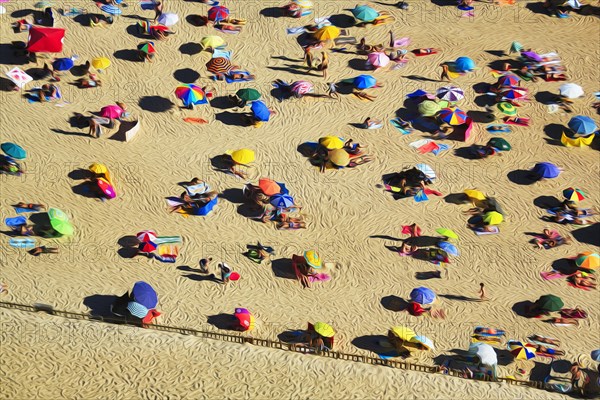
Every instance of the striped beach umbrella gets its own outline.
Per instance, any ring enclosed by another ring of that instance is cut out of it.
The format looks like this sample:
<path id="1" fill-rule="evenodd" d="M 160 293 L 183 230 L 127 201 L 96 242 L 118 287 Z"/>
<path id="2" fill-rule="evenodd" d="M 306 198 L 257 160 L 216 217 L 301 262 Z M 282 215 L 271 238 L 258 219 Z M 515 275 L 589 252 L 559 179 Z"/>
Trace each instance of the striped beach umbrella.
<path id="1" fill-rule="evenodd" d="M 464 94 L 463 90 L 457 87 L 453 86 L 446 86 L 448 87 L 443 87 L 437 90 L 436 94 L 438 98 L 451 102 L 456 102 L 464 98 Z"/>
<path id="2" fill-rule="evenodd" d="M 157 22 L 160 24 L 169 27 L 174 26 L 179 20 L 179 18 L 177 14 L 173 13 L 163 13 L 158 17 Z"/>
<path id="3" fill-rule="evenodd" d="M 149 309 L 137 302 L 129 302 L 127 305 L 127 310 L 134 316 L 141 319 L 145 318 L 149 311 Z"/>
<path id="4" fill-rule="evenodd" d="M 527 97 L 527 90 L 525 89 L 514 87 L 505 87 L 507 88 L 502 88 L 499 92 L 500 95 L 505 99 L 511 100 L 515 100 L 522 99 Z"/>
<path id="5" fill-rule="evenodd" d="M 184 84 L 176 87 L 175 93 L 176 97 L 182 100 L 185 107 L 191 104 L 202 104 L 207 102 L 205 93 L 203 89 L 198 86 L 194 84 Z"/>
<path id="6" fill-rule="evenodd" d="M 457 108 L 445 108 L 440 111 L 439 116 L 442 121 L 447 123 L 451 125 L 460 125 L 466 122 L 467 116 L 465 112 Z"/>
<path id="7" fill-rule="evenodd" d="M 515 106 L 510 103 L 506 102 L 501 102 L 497 104 L 497 107 L 500 111 L 509 116 L 513 116 L 517 114 L 517 110 Z"/>
<path id="8" fill-rule="evenodd" d="M 216 7 L 211 7 L 208 11 L 208 19 L 211 21 L 215 22 L 219 22 L 225 19 L 229 16 L 229 9 L 225 7 L 221 6 L 214 6 Z"/>
<path id="9" fill-rule="evenodd" d="M 578 202 L 584 200 L 585 198 L 585 194 L 582 190 L 575 188 L 571 187 L 564 190 L 563 191 L 563 195 L 567 200 L 572 201 Z"/>
<path id="10" fill-rule="evenodd" d="M 593 270 L 597 269 L 600 265 L 600 254 L 591 252 L 587 252 L 581 253 L 576 257 L 575 262 L 578 267 L 583 268 L 589 270 Z"/>
<path id="11" fill-rule="evenodd" d="M 419 104 L 418 109 L 419 113 L 423 116 L 430 117 L 436 115 L 441 109 L 440 105 L 436 102 L 432 100 L 424 100 Z"/>
<path id="12" fill-rule="evenodd" d="M 520 78 L 517 76 L 513 74 L 510 74 L 499 77 L 497 83 L 498 86 L 516 86 L 520 83 Z"/>
<path id="13" fill-rule="evenodd" d="M 533 345 L 529 344 L 524 344 L 519 341 L 510 341 L 508 344 L 508 348 L 511 354 L 518 360 L 528 360 L 535 357 L 536 353 L 536 349 Z"/>
<path id="14" fill-rule="evenodd" d="M 139 241 L 144 242 L 152 242 L 156 240 L 157 236 L 156 232 L 152 230 L 146 230 L 139 232 L 136 236 Z"/>
<path id="15" fill-rule="evenodd" d="M 215 74 L 224 74 L 229 72 L 233 67 L 229 59 L 222 57 L 218 57 L 212 58 L 206 63 L 207 70 Z"/>
<path id="16" fill-rule="evenodd" d="M 310 82 L 302 80 L 294 82 L 290 85 L 290 90 L 295 96 L 300 97 L 308 93 L 312 93 L 314 90 L 314 85 Z"/>

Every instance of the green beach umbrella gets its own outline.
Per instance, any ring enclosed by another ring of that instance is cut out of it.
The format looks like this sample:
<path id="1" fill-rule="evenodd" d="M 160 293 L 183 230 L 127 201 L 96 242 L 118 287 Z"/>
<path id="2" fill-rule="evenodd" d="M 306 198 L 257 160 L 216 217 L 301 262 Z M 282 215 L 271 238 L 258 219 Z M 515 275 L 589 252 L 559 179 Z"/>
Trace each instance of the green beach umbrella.
<path id="1" fill-rule="evenodd" d="M 73 235 L 73 228 L 69 221 L 67 215 L 59 209 L 53 208 L 49 208 L 48 214 L 52 228 L 59 233 L 63 235 Z"/>
<path id="2" fill-rule="evenodd" d="M 245 101 L 253 101 L 257 100 L 261 98 L 261 94 L 255 89 L 251 88 L 244 88 L 237 91 L 236 94 L 239 98 Z"/>
<path id="3" fill-rule="evenodd" d="M 367 5 L 360 5 L 362 6 L 357 6 L 353 9 L 351 11 L 354 17 L 358 20 L 365 22 L 370 22 L 376 19 L 380 15 L 377 11 L 371 7 Z"/>
<path id="4" fill-rule="evenodd" d="M 483 220 L 486 224 L 491 225 L 497 225 L 503 222 L 503 215 L 498 212 L 494 211 L 489 211 L 491 212 L 488 212 L 484 215 Z"/>
<path id="5" fill-rule="evenodd" d="M 499 102 L 497 106 L 500 111 L 509 116 L 513 116 L 517 114 L 517 110 L 515 106 L 510 103 L 506 102 Z"/>
<path id="6" fill-rule="evenodd" d="M 446 228 L 438 228 L 435 232 L 445 237 L 454 239 L 458 240 L 460 238 L 459 237 L 453 230 Z"/>
<path id="7" fill-rule="evenodd" d="M 44 1 L 40 1 L 34 4 L 34 7 L 40 9 L 42 9 L 53 6 L 51 5 L 53 4 L 49 1 L 43 0 Z"/>
<path id="8" fill-rule="evenodd" d="M 564 305 L 563 301 L 557 296 L 553 295 L 543 295 L 535 302 L 539 309 L 543 311 L 547 311 L 552 312 L 560 310 Z"/>
<path id="9" fill-rule="evenodd" d="M 441 109 L 440 105 L 436 102 L 431 100 L 425 100 L 419 104 L 418 109 L 419 113 L 423 116 L 424 116 L 428 117 L 433 116 L 438 113 Z"/>
<path id="10" fill-rule="evenodd" d="M 488 141 L 487 145 L 495 148 L 501 151 L 508 151 L 512 148 L 508 141 L 503 138 L 493 138 Z"/>

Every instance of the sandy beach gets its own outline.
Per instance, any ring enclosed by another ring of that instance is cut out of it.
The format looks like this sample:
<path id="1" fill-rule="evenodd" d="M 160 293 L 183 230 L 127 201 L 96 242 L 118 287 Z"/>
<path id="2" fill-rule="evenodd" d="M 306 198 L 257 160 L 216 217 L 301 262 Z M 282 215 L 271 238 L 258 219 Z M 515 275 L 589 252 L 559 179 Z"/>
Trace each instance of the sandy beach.
<path id="1" fill-rule="evenodd" d="M 181 16 L 173 37 L 156 43 L 157 57 L 151 64 L 127 60 L 143 39 L 132 35 L 139 16 L 154 17 L 133 3 L 107 28 L 91 28 L 61 16 L 55 26 L 66 28 L 63 57 L 78 56 L 78 63 L 104 55 L 113 63 L 100 75 L 103 87 L 83 90 L 69 84 L 77 78 L 66 72 L 60 82 L 64 103 L 29 103 L 19 92 L 1 91 L 0 142 L 15 142 L 27 149 L 26 174 L 19 177 L 0 175 L 0 212 L 2 219 L 16 215 L 12 206 L 20 201 L 50 205 L 66 212 L 76 231 L 72 238 L 36 239 L 38 245 L 58 247 L 61 253 L 35 256 L 9 246 L 7 234 L 0 239 L 0 282 L 8 283 L 10 292 L 0 300 L 23 304 L 43 303 L 74 312 L 103 312 L 113 295 L 121 296 L 139 279 L 150 283 L 159 294 L 160 324 L 218 331 L 209 317 L 232 313 L 236 307 L 245 307 L 256 316 L 256 329 L 243 335 L 275 340 L 282 331 L 305 328 L 307 322 L 324 321 L 336 328 L 336 351 L 374 356 L 364 343 L 395 325 L 405 325 L 435 341 L 435 352 L 417 352 L 407 360 L 431 366 L 453 349 L 467 349 L 474 326 L 505 329 L 508 339 L 524 340 L 533 333 L 561 339 L 566 360 L 575 361 L 582 353 L 595 371 L 589 352 L 600 347 L 599 292 L 575 289 L 562 280 L 543 281 L 539 276 L 557 261 L 585 251 L 598 252 L 598 223 L 589 228 L 545 222 L 541 203 L 573 185 L 588 194 L 581 206 L 600 210 L 598 139 L 591 148 L 565 148 L 552 136 L 576 114 L 600 120 L 592 105 L 598 87 L 600 54 L 598 17 L 574 15 L 564 20 L 534 12 L 526 2 L 504 7 L 476 2 L 475 17 L 463 19 L 455 7 L 415 1 L 407 12 L 379 2 L 372 6 L 396 17 L 396 23 L 366 28 L 348 27 L 349 35 L 373 44 L 388 42 L 389 30 L 412 41 L 408 48 L 435 47 L 443 51 L 427 57 L 410 57 L 404 69 L 361 72 L 366 56 L 354 54 L 355 46 L 330 54 L 329 79 L 302 68 L 302 49 L 285 28 L 312 23 L 312 19 L 273 18 L 270 8 L 284 5 L 274 2 L 228 1 L 232 16 L 248 20 L 240 35 L 223 34 L 234 63 L 256 75 L 256 81 L 230 84 L 210 80 L 205 65 L 212 55 L 199 51 L 197 43 L 215 29 L 190 25 L 184 16 L 207 13 L 209 5 L 167 0 L 164 10 Z M 148 331 L 2 310 L 1 398 L 368 398 L 560 398 L 557 393 L 409 372 Z M 469 111 L 485 111 L 474 85 L 495 82 L 489 70 L 510 57 L 494 55 L 509 48 L 514 40 L 540 53 L 558 52 L 571 82 L 582 85 L 586 96 L 573 102 L 573 113 L 549 113 L 543 98 L 557 93 L 561 82 L 525 82 L 532 98 L 518 112 L 532 119 L 530 127 L 516 127 L 506 136 L 513 150 L 485 160 L 466 160 L 453 152 L 472 143 L 485 144 L 492 136 L 478 123 L 470 142 L 442 141 L 452 147 L 438 155 L 417 153 L 408 144 L 429 135 L 418 131 L 402 136 L 388 121 L 404 113 L 406 95 L 419 89 L 433 93 L 445 83 L 439 82 L 440 64 L 464 55 L 473 58 L 478 69 L 451 82 L 466 92 L 460 108 Z M 210 158 L 245 146 L 256 151 L 254 167 L 248 170 L 253 182 L 263 175 L 284 183 L 304 211 L 307 229 L 283 232 L 245 216 L 241 189 L 247 181 L 213 170 Z M 466 226 L 465 205 L 456 205 L 434 196 L 422 204 L 410 199 L 395 200 L 381 188 L 382 176 L 422 162 L 431 165 L 439 176 L 432 187 L 445 196 L 475 187 L 502 203 L 506 219 L 497 235 L 477 236 Z M 426 234 L 435 235 L 435 228 L 448 227 L 459 235 L 460 256 L 453 259 L 442 279 L 418 280 L 415 274 L 435 270 L 434 264 L 402 256 L 385 246 L 400 246 L 401 226 L 417 222 Z M 377 97 L 372 103 L 344 94 L 339 100 L 304 98 L 279 101 L 271 95 L 273 80 L 309 80 L 321 94 L 329 84 L 364 73 L 373 74 L 384 87 L 368 91 Z M 353 169 L 329 170 L 322 174 L 296 148 L 325 135 L 341 136 L 364 145 L 374 161 Z M 117 101 L 126 103 L 132 119 L 141 119 L 141 130 L 131 142 L 93 138 L 68 123 L 74 112 L 91 113 Z M 119 239 L 152 228 L 162 236 L 181 236 L 184 240 L 177 262 L 171 265 L 142 257 L 124 258 Z M 206 217 L 169 214 L 165 198 L 182 192 L 178 182 L 200 177 L 221 193 L 216 209 Z M 558 327 L 514 312 L 515 305 L 547 294 L 558 295 L 570 309 L 580 305 L 589 315 L 576 326 Z M 259 128 L 239 126 L 240 107 L 226 108 L 223 98 L 245 87 L 256 88 L 276 114 Z M 304 290 L 290 273 L 289 257 L 315 248 L 329 264 L 331 279 Z M 112 172 L 118 196 L 106 202 L 81 194 L 76 172 L 95 162 L 106 164 Z M 1 69 L 43 67 L 43 58 L 35 65 L 16 65 L 8 47 L 11 41 L 27 41 L 27 33 L 14 34 L 9 25 L 28 4 L 9 2 L 0 18 Z M 439 296 L 435 307 L 445 309 L 446 320 L 412 316 L 398 309 L 418 285 L 430 288 Z M 178 84 L 193 83 L 214 88 L 217 98 L 192 110 L 183 109 L 173 93 Z M 197 272 L 199 258 L 228 262 L 242 278 L 225 286 L 214 283 Z M 514 171 L 525 170 L 548 160 L 565 170 L 558 178 L 526 185 L 515 182 Z M 535 249 L 527 232 L 539 233 L 547 226 L 574 237 L 572 244 L 548 250 Z M 314 16 L 345 14 L 347 20 L 356 1 L 317 1 Z M 255 264 L 241 254 L 258 240 L 277 251 L 269 263 Z M 60 332 L 52 341 L 19 332 L 50 326 Z M 384 121 L 382 130 L 356 128 L 367 116 Z M 84 1 L 56 2 L 55 7 L 84 7 L 96 13 L 94 3 Z M 499 376 L 515 374 L 516 363 L 500 363 Z M 480 282 L 484 282 L 490 302 L 475 301 Z M 209 124 L 197 125 L 183 122 L 184 117 L 204 118 Z M 98 332 L 91 341 L 84 332 Z"/>

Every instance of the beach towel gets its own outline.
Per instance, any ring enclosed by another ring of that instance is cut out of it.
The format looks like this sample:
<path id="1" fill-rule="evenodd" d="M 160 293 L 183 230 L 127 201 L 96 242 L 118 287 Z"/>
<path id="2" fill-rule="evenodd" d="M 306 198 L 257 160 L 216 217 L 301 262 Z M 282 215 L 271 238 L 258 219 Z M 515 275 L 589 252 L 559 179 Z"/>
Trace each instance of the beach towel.
<path id="1" fill-rule="evenodd" d="M 338 46 L 344 44 L 357 44 L 358 42 L 356 38 L 354 37 L 341 37 L 334 39 L 335 46 Z"/>
<path id="2" fill-rule="evenodd" d="M 326 16 L 322 17 L 315 17 L 314 21 L 318 28 L 321 28 L 325 26 L 329 26 L 332 25 L 329 19 L 332 16 Z"/>
<path id="3" fill-rule="evenodd" d="M 9 240 L 9 244 L 11 247 L 20 248 L 34 248 L 36 244 L 35 239 L 31 238 L 12 238 Z"/>
<path id="4" fill-rule="evenodd" d="M 503 119 L 505 123 L 510 125 L 525 126 L 529 126 L 530 120 L 529 118 L 519 118 L 515 121 L 511 120 L 508 120 L 509 117 L 504 117 Z"/>
<path id="5" fill-rule="evenodd" d="M 205 124 L 209 122 L 205 120 L 206 119 L 191 117 L 187 117 L 182 120 L 185 122 L 197 124 Z"/>
<path id="6" fill-rule="evenodd" d="M 508 125 L 504 124 L 494 124 L 486 126 L 486 130 L 492 134 L 505 133 L 510 133 L 511 129 Z"/>
<path id="7" fill-rule="evenodd" d="M 166 263 L 173 263 L 176 261 L 179 251 L 179 247 L 177 244 L 173 244 L 162 244 L 158 246 L 157 250 L 157 254 L 155 254 L 155 258 L 160 261 Z"/>
<path id="8" fill-rule="evenodd" d="M 411 50 L 411 51 L 414 55 L 418 57 L 430 55 L 437 54 L 437 51 L 431 50 L 433 49 L 428 49 L 429 52 L 425 53 L 420 53 L 419 50 L 421 49 L 413 49 L 415 50 Z"/>
<path id="9" fill-rule="evenodd" d="M 229 74 L 225 75 L 225 81 L 228 83 L 240 82 L 244 82 L 253 81 L 254 79 L 247 76 L 243 78 L 239 79 L 234 79 L 229 76 Z M 248 75 L 251 74 L 247 71 L 230 71 L 230 73 L 243 73 Z M 217 80 L 217 76 L 212 76 L 213 80 Z"/>
<path id="10" fill-rule="evenodd" d="M 28 213 L 39 212 L 39 210 L 32 209 L 30 208 L 14 207 L 15 211 L 20 214 L 21 213 Z"/>
<path id="11" fill-rule="evenodd" d="M 451 147 L 450 146 L 445 144 L 436 144 L 438 148 L 434 148 L 431 152 L 435 155 L 437 156 L 440 152 L 447 150 Z"/>
<path id="12" fill-rule="evenodd" d="M 28 219 L 24 216 L 19 216 L 15 217 L 5 218 L 5 224 L 12 229 L 16 229 L 20 227 L 21 226 L 26 225 Z"/>
<path id="13" fill-rule="evenodd" d="M 420 190 L 420 191 L 416 193 L 413 197 L 414 197 L 415 202 L 420 203 L 418 202 L 423 202 L 428 200 L 428 198 L 423 190 Z"/>
<path id="14" fill-rule="evenodd" d="M 396 39 L 394 40 L 392 48 L 402 47 L 405 47 L 409 45 L 410 43 L 410 39 L 407 37 L 402 37 L 404 38 Z"/>
<path id="15" fill-rule="evenodd" d="M 496 337 L 505 336 L 506 332 L 504 330 L 498 329 L 491 329 L 488 327 L 480 326 L 476 326 L 478 327 L 475 327 L 473 332 L 474 335 L 487 336 L 494 336 Z M 495 333 L 484 332 L 487 330 L 494 330 L 497 332 Z"/>
<path id="16" fill-rule="evenodd" d="M 482 228 L 478 228 L 474 230 L 474 233 L 479 236 L 485 235 L 489 235 L 498 234 L 499 232 L 499 227 L 495 226 L 493 226 L 491 227 L 492 231 L 490 231 L 476 230 Z"/>
<path id="17" fill-rule="evenodd" d="M 502 341 L 500 337 L 495 337 L 491 336 L 489 337 L 478 335 L 472 335 L 471 339 L 471 343 L 484 343 L 492 345 L 496 344 L 500 344 Z"/>
<path id="18" fill-rule="evenodd" d="M 543 280 L 553 280 L 557 279 L 566 278 L 572 275 L 573 274 L 564 274 L 558 271 L 554 270 L 550 271 L 544 271 L 540 272 L 540 275 Z"/>
<path id="19" fill-rule="evenodd" d="M 180 236 L 158 236 L 154 241 L 154 243 L 158 245 L 165 244 L 181 244 L 182 240 Z"/>
<path id="20" fill-rule="evenodd" d="M 409 134 L 413 131 L 412 130 L 411 128 L 403 128 L 401 123 L 400 123 L 398 118 L 396 118 L 391 120 L 390 121 L 391 125 L 394 127 L 404 135 Z"/>
<path id="21" fill-rule="evenodd" d="M 461 17 L 466 18 L 471 18 L 475 17 L 474 11 L 468 11 L 464 12 L 461 16 Z"/>
<path id="22" fill-rule="evenodd" d="M 215 30 L 216 30 L 222 33 L 231 34 L 238 34 L 242 31 L 241 30 L 235 29 L 227 29 L 216 26 L 215 25 Z"/>
<path id="23" fill-rule="evenodd" d="M 293 27 L 289 28 L 286 28 L 286 34 L 291 35 L 298 35 L 307 32 L 307 31 L 305 27 Z"/>
<path id="24" fill-rule="evenodd" d="M 230 60 L 233 52 L 232 50 L 226 50 L 218 48 L 213 50 L 212 58 L 225 58 L 229 60 Z"/>

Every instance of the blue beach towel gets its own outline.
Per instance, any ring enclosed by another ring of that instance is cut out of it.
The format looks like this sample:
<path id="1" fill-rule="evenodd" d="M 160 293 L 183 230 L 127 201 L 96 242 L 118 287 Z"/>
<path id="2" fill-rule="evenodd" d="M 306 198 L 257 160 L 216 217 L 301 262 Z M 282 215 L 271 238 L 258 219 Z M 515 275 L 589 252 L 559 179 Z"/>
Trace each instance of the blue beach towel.
<path id="1" fill-rule="evenodd" d="M 16 217 L 6 218 L 5 220 L 5 224 L 9 227 L 14 229 L 26 224 L 28 219 L 24 216 L 18 216 Z"/>
<path id="2" fill-rule="evenodd" d="M 248 77 L 239 79 L 232 79 L 229 75 L 225 75 L 225 81 L 228 83 L 240 82 L 244 82 L 253 81 L 253 79 Z M 232 73 L 244 73 L 249 74 L 249 72 L 247 71 L 229 71 Z M 214 80 L 218 80 L 216 76 L 212 76 L 213 81 Z"/>
<path id="3" fill-rule="evenodd" d="M 35 246 L 35 239 L 31 238 L 12 238 L 9 240 L 9 244 L 11 247 L 18 248 L 34 248 Z"/>

